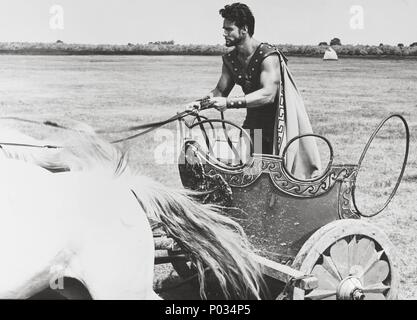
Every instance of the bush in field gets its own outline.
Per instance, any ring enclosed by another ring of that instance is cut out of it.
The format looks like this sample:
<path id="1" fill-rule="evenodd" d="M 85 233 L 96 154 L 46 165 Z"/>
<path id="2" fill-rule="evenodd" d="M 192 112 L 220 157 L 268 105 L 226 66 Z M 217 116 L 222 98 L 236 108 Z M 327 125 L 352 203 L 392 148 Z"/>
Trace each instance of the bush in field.
<path id="1" fill-rule="evenodd" d="M 410 47 L 417 47 L 417 42 L 413 42 L 414 43 L 410 44 Z"/>
<path id="2" fill-rule="evenodd" d="M 360 51 L 360 55 L 364 56 L 368 55 L 368 53 L 367 49 L 363 48 L 361 48 Z"/>
<path id="3" fill-rule="evenodd" d="M 393 56 L 402 56 L 403 54 L 403 47 L 395 46 L 389 46 L 387 45 L 383 47 L 384 55 Z"/>
<path id="4" fill-rule="evenodd" d="M 367 49 L 360 45 L 356 45 L 358 46 L 355 46 L 354 50 L 354 54 L 357 55 L 367 55 Z"/>
<path id="5" fill-rule="evenodd" d="M 410 47 L 409 50 L 409 55 L 412 56 L 417 56 L 417 46 L 412 46 L 414 47 Z"/>
<path id="6" fill-rule="evenodd" d="M 330 46 L 337 46 L 337 45 L 341 46 L 342 44 L 341 45 L 341 40 L 338 38 L 333 38 L 330 42 Z"/>
<path id="7" fill-rule="evenodd" d="M 339 56 L 340 55 L 353 55 L 353 46 L 349 45 L 345 45 L 341 46 L 336 46 L 333 48 Z"/>
<path id="8" fill-rule="evenodd" d="M 405 47 L 404 46 L 404 44 L 403 43 L 399 43 L 397 46 L 401 48 Z"/>
<path id="9" fill-rule="evenodd" d="M 327 42 L 321 42 L 320 41 L 319 46 L 328 46 Z"/>
<path id="10" fill-rule="evenodd" d="M 410 52 L 410 48 L 408 47 L 404 47 L 400 49 L 402 50 L 401 54 L 403 56 L 409 56 Z"/>
<path id="11" fill-rule="evenodd" d="M 382 51 L 381 46 L 377 47 L 376 46 L 372 46 L 368 48 L 367 53 L 369 55 L 376 55 L 378 56 L 383 55 L 383 49 Z"/>

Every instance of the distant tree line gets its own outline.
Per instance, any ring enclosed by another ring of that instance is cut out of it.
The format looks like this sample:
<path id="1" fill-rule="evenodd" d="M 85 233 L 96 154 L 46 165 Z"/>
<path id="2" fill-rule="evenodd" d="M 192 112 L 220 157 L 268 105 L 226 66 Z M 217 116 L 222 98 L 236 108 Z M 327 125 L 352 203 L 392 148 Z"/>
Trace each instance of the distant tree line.
<path id="1" fill-rule="evenodd" d="M 63 55 L 82 55 L 86 54 L 95 55 L 172 55 L 220 55 L 226 53 L 229 49 L 223 45 L 194 45 L 196 44 L 185 45 L 175 44 L 173 40 L 169 41 L 162 41 L 150 42 L 147 44 L 137 44 L 129 43 L 125 45 L 108 45 L 68 44 L 59 39 L 54 43 L 26 43 L 18 42 L 0 43 L 0 54 L 40 54 Z M 329 43 L 339 56 L 404 57 L 417 57 L 417 41 L 407 46 L 400 43 L 396 46 L 380 44 L 379 46 L 359 45 L 342 45 L 340 39 L 334 38 Z M 285 54 L 291 56 L 313 56 L 322 57 L 328 46 L 327 42 L 320 42 L 317 46 L 313 45 L 299 45 L 281 44 L 275 45 Z"/>

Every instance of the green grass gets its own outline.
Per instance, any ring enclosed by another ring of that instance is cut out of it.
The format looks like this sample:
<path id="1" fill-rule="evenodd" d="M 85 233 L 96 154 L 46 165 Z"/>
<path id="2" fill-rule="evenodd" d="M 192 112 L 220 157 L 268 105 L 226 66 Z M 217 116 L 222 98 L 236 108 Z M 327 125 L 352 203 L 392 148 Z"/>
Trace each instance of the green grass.
<path id="1" fill-rule="evenodd" d="M 66 123 L 68 118 L 86 122 L 95 128 L 114 128 L 165 119 L 182 110 L 185 103 L 206 94 L 216 84 L 221 68 L 220 57 L 182 56 L 28 56 L 0 55 L 0 115 L 15 115 L 33 119 L 50 119 Z M 305 100 L 315 132 L 329 138 L 335 150 L 335 163 L 356 163 L 372 131 L 386 115 L 396 112 L 403 114 L 407 118 L 411 131 L 411 148 L 409 163 L 402 183 L 393 201 L 381 215 L 370 220 L 377 225 L 387 234 L 397 248 L 401 278 L 400 298 L 417 299 L 417 253 L 415 246 L 417 239 L 417 211 L 416 207 L 417 173 L 417 139 L 415 135 L 417 127 L 417 60 L 382 60 L 342 59 L 337 62 L 324 62 L 318 58 L 290 58 L 289 65 Z M 403 135 L 400 124 L 396 122 L 384 130 L 371 148 L 358 179 L 358 201 L 361 208 L 369 210 L 382 204 L 393 185 L 393 180 L 399 169 L 403 147 Z M 131 159 L 142 172 L 170 186 L 181 186 L 176 164 L 155 164 L 153 152 L 158 143 L 152 133 L 133 141 Z M 243 110 L 226 111 L 226 117 L 237 123 L 242 123 L 245 114 Z M 25 130 L 35 130 L 36 134 L 46 136 L 51 133 L 47 129 L 41 130 L 25 125 Z M 166 128 L 176 129 L 174 123 Z"/>

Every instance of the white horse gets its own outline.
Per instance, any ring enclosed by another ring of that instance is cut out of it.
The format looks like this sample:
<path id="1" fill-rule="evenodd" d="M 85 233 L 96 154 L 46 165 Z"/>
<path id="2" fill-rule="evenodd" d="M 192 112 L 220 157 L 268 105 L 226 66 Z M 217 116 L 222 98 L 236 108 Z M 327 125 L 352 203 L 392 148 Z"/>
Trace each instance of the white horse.
<path id="1" fill-rule="evenodd" d="M 202 296 L 204 296 L 204 268 L 210 268 L 217 279 L 226 298 L 259 298 L 262 281 L 260 267 L 252 257 L 250 246 L 240 226 L 230 219 L 222 215 L 219 208 L 198 203 L 188 191 L 170 189 L 132 171 L 129 166 L 126 155 L 112 145 L 94 136 L 73 134 L 72 139 L 61 141 L 61 145 L 67 145 L 55 157 L 55 165 L 71 168 L 69 172 L 53 173 L 35 164 L 43 161 L 32 157 L 30 162 L 9 158 L 11 152 L 0 152 L 0 255 L 0 298 L 27 298 L 46 288 L 58 278 L 66 276 L 77 279 L 87 288 L 93 299 L 159 299 L 153 290 L 154 254 L 154 243 L 148 217 L 156 218 L 164 224 L 169 234 L 180 242 L 190 254 L 198 270 Z"/>

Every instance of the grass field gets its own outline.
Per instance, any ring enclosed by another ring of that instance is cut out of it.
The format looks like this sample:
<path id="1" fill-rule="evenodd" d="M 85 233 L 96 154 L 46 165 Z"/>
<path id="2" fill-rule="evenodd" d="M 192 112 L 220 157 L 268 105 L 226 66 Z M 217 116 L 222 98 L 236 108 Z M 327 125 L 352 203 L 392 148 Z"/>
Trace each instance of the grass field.
<path id="1" fill-rule="evenodd" d="M 65 123 L 67 118 L 86 122 L 95 128 L 114 128 L 165 119 L 182 110 L 185 103 L 206 94 L 216 84 L 221 68 L 221 57 L 177 56 L 0 56 L 0 116 L 13 115 L 27 118 L 52 119 Z M 376 125 L 388 114 L 398 112 L 405 116 L 410 126 L 411 134 L 410 157 L 403 181 L 394 200 L 381 215 L 370 220 L 377 225 L 388 235 L 398 250 L 401 280 L 400 299 L 417 299 L 417 139 L 415 135 L 417 128 L 417 60 L 382 60 L 342 59 L 337 62 L 325 62 L 316 58 L 291 58 L 289 64 L 303 96 L 310 115 L 314 131 L 329 138 L 335 150 L 335 163 L 357 163 L 362 150 Z M 359 207 L 368 210 L 382 204 L 393 185 L 393 180 L 399 171 L 404 145 L 404 135 L 397 121 L 386 128 L 375 142 L 364 162 L 364 168 L 358 178 L 358 196 Z M 176 163 L 155 164 L 154 148 L 161 143 L 153 133 L 132 141 L 131 159 L 142 172 L 170 186 L 180 186 Z M 244 110 L 226 111 L 226 117 L 239 124 L 244 120 Z M 48 135 L 47 131 L 42 131 L 38 128 L 25 126 L 37 135 Z M 172 129 L 177 127 L 173 124 L 166 127 Z"/>

